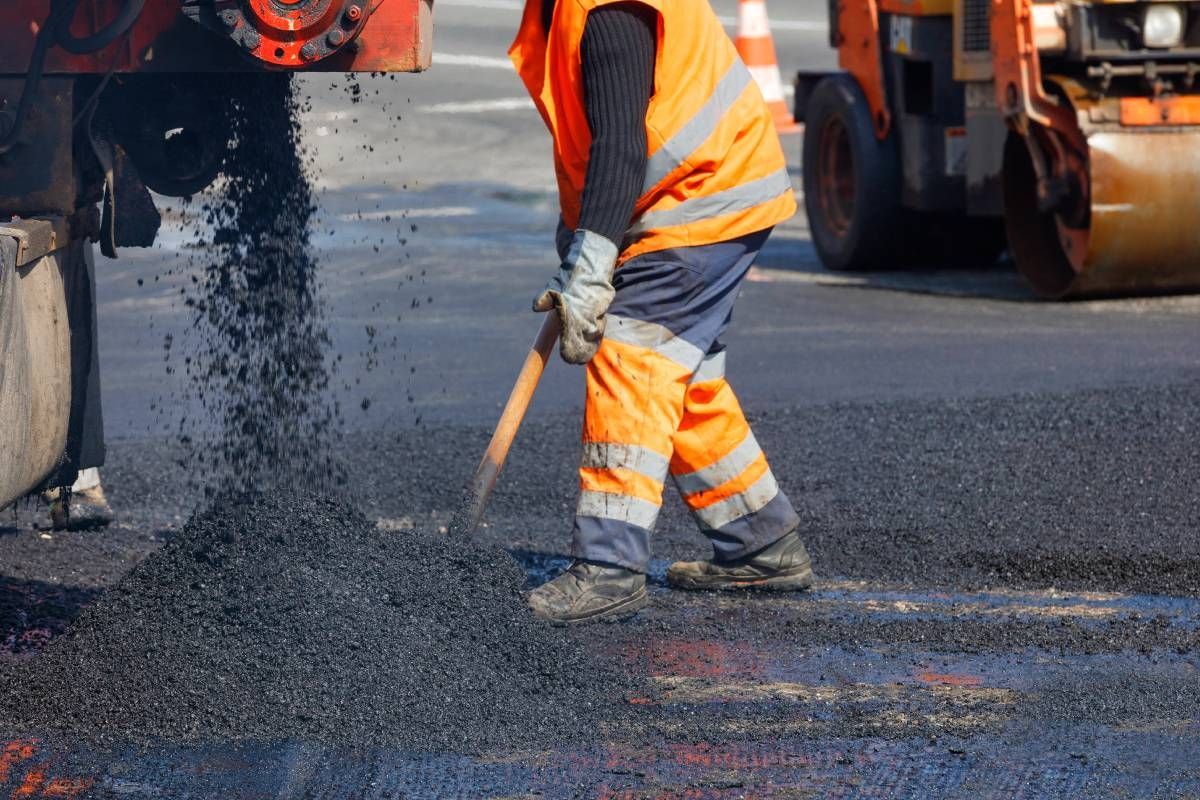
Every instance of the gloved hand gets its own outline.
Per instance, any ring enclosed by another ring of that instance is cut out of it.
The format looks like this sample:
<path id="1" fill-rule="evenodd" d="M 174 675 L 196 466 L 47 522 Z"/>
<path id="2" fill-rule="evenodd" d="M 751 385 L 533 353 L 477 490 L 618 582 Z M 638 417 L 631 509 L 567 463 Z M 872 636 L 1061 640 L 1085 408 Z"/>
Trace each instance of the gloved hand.
<path id="1" fill-rule="evenodd" d="M 590 231 L 579 229 L 575 233 L 558 273 L 533 301 L 533 310 L 540 313 L 556 309 L 561 322 L 560 353 L 565 362 L 585 365 L 596 353 L 604 333 L 606 313 L 615 295 L 611 281 L 618 253 L 616 246 L 606 238 Z"/>

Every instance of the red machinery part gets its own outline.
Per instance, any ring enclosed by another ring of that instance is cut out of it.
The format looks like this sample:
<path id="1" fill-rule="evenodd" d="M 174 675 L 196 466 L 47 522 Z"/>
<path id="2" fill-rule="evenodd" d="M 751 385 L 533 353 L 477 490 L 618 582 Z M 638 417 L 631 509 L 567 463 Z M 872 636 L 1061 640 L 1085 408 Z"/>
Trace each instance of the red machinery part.
<path id="1" fill-rule="evenodd" d="M 432 0 L 146 0 L 145 7 L 129 35 L 94 53 L 76 56 L 58 47 L 49 49 L 46 67 L 47 74 L 77 74 L 117 72 L 233 72 L 267 68 L 329 71 L 408 72 L 426 69 L 431 62 Z M 22 75 L 28 70 L 35 37 L 50 10 L 50 0 L 0 0 L 0 74 Z M 80 37 L 104 28 L 119 12 L 125 0 L 81 0 L 70 31 Z"/>
<path id="2" fill-rule="evenodd" d="M 218 29 L 253 56 L 270 65 L 289 68 L 302 67 L 327 58 L 350 44 L 364 28 L 371 9 L 364 0 L 226 0 L 212 5 Z"/>

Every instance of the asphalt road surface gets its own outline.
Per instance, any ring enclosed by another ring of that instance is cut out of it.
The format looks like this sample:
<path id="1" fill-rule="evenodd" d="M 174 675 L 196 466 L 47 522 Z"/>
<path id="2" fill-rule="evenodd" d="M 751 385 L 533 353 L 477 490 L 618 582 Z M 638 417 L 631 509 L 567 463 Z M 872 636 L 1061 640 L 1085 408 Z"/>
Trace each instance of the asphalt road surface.
<path id="1" fill-rule="evenodd" d="M 1200 436 L 1200 300 L 1191 296 L 1053 304 L 1034 301 L 1007 264 L 988 270 L 834 275 L 819 266 L 802 214 L 776 231 L 743 289 L 730 338 L 729 372 L 784 489 L 797 505 L 820 580 L 812 593 L 787 598 L 689 596 L 668 591 L 661 577 L 670 559 L 704 554 L 677 497 L 669 497 L 656 535 L 651 608 L 634 622 L 576 632 L 596 654 L 656 682 L 660 746 L 625 748 L 621 731 L 600 731 L 590 746 L 481 755 L 341 751 L 304 742 L 92 753 L 87 747 L 16 740 L 0 753 L 0 788 L 45 797 L 74 781 L 80 796 L 161 797 L 1164 797 L 1200 796 Z M 339 446 L 351 478 L 347 493 L 381 524 L 396 529 L 445 525 L 538 324 L 528 302 L 555 266 L 552 237 L 557 211 L 548 137 L 504 56 L 520 13 L 516 0 L 438 0 L 434 69 L 424 75 L 375 78 L 307 77 L 306 139 L 321 195 L 318 245 L 346 434 Z M 181 363 L 189 343 L 190 312 L 182 303 L 194 209 L 175 206 L 160 247 L 99 264 L 104 399 L 110 449 L 105 481 L 122 520 L 105 533 L 43 534 L 30 528 L 37 510 L 24 507 L 0 529 L 0 585 L 7 599 L 28 597 L 27 614 L 6 617 L 0 639 L 11 649 L 57 634 L 83 606 L 180 526 L 200 500 L 179 434 L 202 437 L 208 424 L 189 396 Z M 510 549 L 537 584 L 565 564 L 582 396 L 581 371 L 556 362 L 549 370 L 503 477 L 481 539 Z M 820 1 L 770 4 L 782 71 L 833 68 Z M 783 139 L 798 188 L 799 135 Z M 716 10 L 731 19 L 735 3 L 721 0 Z"/>

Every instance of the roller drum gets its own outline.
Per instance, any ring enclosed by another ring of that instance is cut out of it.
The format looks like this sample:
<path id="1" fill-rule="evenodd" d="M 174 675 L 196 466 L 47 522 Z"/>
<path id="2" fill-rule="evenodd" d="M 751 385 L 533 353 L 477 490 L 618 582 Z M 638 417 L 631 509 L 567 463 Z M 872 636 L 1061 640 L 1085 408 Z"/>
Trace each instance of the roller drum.
<path id="1" fill-rule="evenodd" d="M 1077 293 L 1139 293 L 1200 288 L 1200 131 L 1128 132 L 1103 131 L 1088 136 L 1091 188 L 1090 221 L 1085 256 L 1078 262 Z"/>
<path id="2" fill-rule="evenodd" d="M 1036 212 L 1036 188 L 1023 141 L 1010 139 L 1005 161 L 1005 212 L 1008 237 L 1017 267 L 1040 295 L 1053 298 L 1159 293 L 1200 288 L 1200 139 L 1200 130 L 1175 128 L 1167 130 L 1104 129 L 1088 133 L 1088 211 L 1084 228 L 1070 226 L 1059 216 Z"/>

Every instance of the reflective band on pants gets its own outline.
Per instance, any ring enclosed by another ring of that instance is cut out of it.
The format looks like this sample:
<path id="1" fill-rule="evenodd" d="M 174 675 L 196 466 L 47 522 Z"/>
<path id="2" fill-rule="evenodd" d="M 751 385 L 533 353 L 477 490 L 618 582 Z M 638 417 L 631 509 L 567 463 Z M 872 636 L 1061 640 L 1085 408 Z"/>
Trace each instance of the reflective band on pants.
<path id="1" fill-rule="evenodd" d="M 746 471 L 762 452 L 752 432 L 747 431 L 746 438 L 730 453 L 711 465 L 696 471 L 675 476 L 675 481 L 681 495 L 686 496 L 713 489 L 733 480 Z"/>
<path id="2" fill-rule="evenodd" d="M 745 490 L 727 499 L 706 507 L 694 509 L 695 516 L 707 530 L 718 530 L 739 519 L 759 511 L 779 494 L 779 488 L 773 475 L 769 469 L 757 481 Z"/>
<path id="3" fill-rule="evenodd" d="M 677 336 L 663 326 L 653 323 L 626 318 L 610 313 L 608 316 L 605 331 L 605 339 L 650 350 L 669 359 L 692 373 L 704 357 L 704 351 L 681 337 Z"/>
<path id="4" fill-rule="evenodd" d="M 646 448 L 636 445 L 608 442 L 585 442 L 581 467 L 601 469 L 628 469 L 654 479 L 661 483 L 668 473 L 669 458 Z"/>
<path id="5" fill-rule="evenodd" d="M 639 498 L 592 491 L 582 491 L 580 497 L 577 510 L 577 515 L 620 521 L 648 530 L 652 529 L 659 511 L 659 506 Z"/>
<path id="6" fill-rule="evenodd" d="M 759 511 L 778 494 L 778 487 L 767 465 L 764 454 L 744 418 L 732 390 L 724 380 L 689 388 L 687 403 L 699 420 L 690 430 L 682 430 L 675 436 L 676 452 L 671 469 L 677 488 L 703 529 L 719 529 L 742 517 Z"/>
<path id="7" fill-rule="evenodd" d="M 699 367 L 689 380 L 690 384 L 703 383 L 725 377 L 726 355 L 724 348 L 720 351 L 706 356 Z"/>

